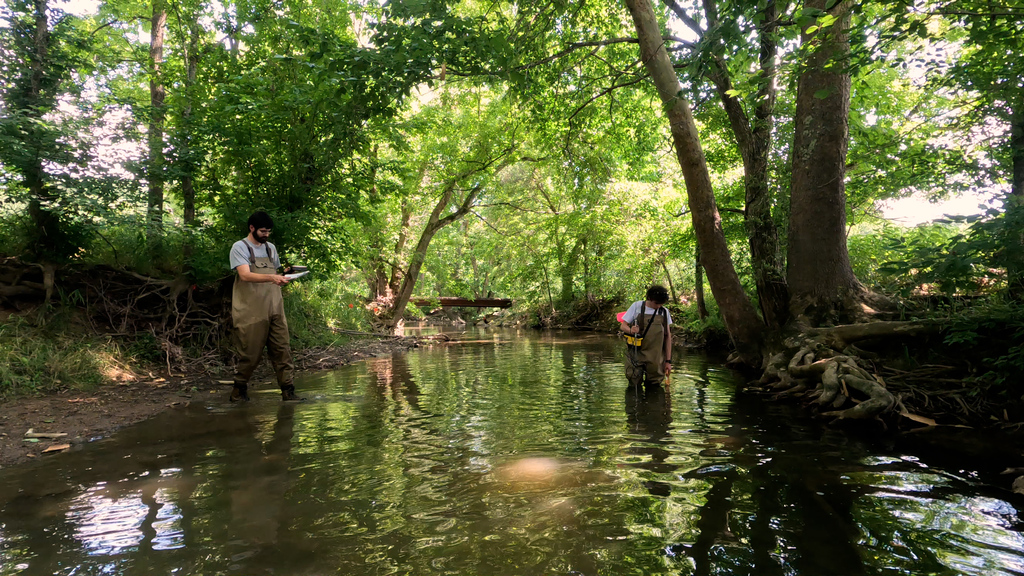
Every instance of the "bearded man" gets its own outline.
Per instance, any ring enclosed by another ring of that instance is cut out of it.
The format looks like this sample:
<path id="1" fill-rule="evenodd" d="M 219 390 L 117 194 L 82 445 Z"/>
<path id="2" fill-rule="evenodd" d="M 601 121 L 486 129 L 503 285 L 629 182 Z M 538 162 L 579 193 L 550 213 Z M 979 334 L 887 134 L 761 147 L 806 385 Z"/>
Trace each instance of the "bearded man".
<path id="1" fill-rule="evenodd" d="M 277 272 L 281 265 L 277 248 L 268 241 L 273 227 L 273 221 L 267 213 L 258 210 L 248 218 L 249 236 L 233 244 L 230 255 L 230 265 L 237 273 L 232 292 L 232 313 L 236 361 L 231 402 L 249 402 L 248 383 L 261 358 L 263 349 L 267 348 L 282 394 L 283 401 L 302 401 L 296 396 L 293 382 L 294 370 L 281 288 L 290 280 Z"/>

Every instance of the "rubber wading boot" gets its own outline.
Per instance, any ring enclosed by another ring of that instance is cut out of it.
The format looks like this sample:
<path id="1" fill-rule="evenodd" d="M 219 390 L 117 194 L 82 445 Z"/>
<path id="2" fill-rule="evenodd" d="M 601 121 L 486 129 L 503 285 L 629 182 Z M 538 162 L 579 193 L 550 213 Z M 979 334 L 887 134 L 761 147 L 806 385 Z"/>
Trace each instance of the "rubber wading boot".
<path id="1" fill-rule="evenodd" d="M 282 401 L 289 402 L 301 402 L 305 400 L 305 398 L 300 397 L 295 394 L 295 390 L 294 386 L 289 386 L 282 389 Z"/>
<path id="2" fill-rule="evenodd" d="M 247 385 L 235 385 L 232 390 L 229 400 L 232 402 L 246 402 L 251 401 L 247 393 Z"/>

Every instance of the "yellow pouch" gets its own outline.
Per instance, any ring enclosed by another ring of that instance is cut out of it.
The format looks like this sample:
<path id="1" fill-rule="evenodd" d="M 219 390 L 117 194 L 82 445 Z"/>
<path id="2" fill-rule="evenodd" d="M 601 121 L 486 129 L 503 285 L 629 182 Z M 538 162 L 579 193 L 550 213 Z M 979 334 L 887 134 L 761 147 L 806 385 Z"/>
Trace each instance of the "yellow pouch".
<path id="1" fill-rule="evenodd" d="M 637 347 L 641 347 L 643 339 L 642 337 L 637 337 L 629 335 L 624 335 L 625 340 L 628 345 Z"/>

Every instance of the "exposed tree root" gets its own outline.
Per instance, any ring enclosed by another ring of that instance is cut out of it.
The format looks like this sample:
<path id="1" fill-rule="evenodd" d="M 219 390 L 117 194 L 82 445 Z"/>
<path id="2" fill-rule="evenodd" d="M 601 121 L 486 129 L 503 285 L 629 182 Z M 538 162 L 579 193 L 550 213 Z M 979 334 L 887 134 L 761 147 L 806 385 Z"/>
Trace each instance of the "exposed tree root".
<path id="1" fill-rule="evenodd" d="M 119 336 L 151 335 L 163 352 L 168 371 L 194 363 L 206 364 L 211 358 L 187 359 L 182 348 L 186 343 L 197 349 L 216 350 L 230 328 L 230 279 L 201 287 L 192 284 L 187 278 L 159 279 L 102 265 L 83 269 L 60 269 L 52 265 L 24 263 L 12 258 L 0 260 L 0 303 L 6 308 L 25 311 L 53 304 L 58 297 L 67 304 L 80 307 L 84 313 L 79 317 L 94 333 Z"/>
<path id="2" fill-rule="evenodd" d="M 900 399 L 890 390 L 872 362 L 878 355 L 866 353 L 855 346 L 857 342 L 870 339 L 906 337 L 941 330 L 942 324 L 930 321 L 914 322 L 878 322 L 807 329 L 782 343 L 783 350 L 772 355 L 765 364 L 762 378 L 756 383 L 756 387 L 772 393 L 776 398 L 798 398 L 822 410 L 821 415 L 832 419 L 857 420 L 880 418 L 893 413 Z"/>

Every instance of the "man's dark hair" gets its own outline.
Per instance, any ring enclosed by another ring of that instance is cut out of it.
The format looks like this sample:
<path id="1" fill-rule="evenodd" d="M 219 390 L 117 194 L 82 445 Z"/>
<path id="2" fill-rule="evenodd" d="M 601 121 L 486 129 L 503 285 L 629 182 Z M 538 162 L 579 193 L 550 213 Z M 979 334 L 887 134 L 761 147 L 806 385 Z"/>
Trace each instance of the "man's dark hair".
<path id="1" fill-rule="evenodd" d="M 669 294 L 667 289 L 660 285 L 651 285 L 646 292 L 646 299 L 659 304 L 665 304 L 669 299 Z"/>
<path id="2" fill-rule="evenodd" d="M 260 211 L 256 211 L 248 218 L 248 225 L 253 227 L 257 230 L 264 228 L 269 229 L 273 229 L 273 220 L 266 212 Z"/>

